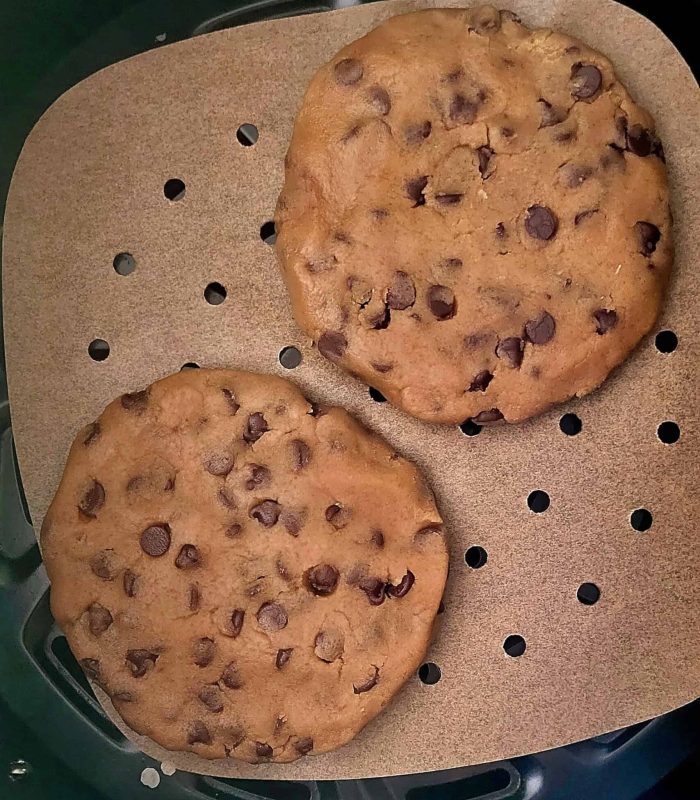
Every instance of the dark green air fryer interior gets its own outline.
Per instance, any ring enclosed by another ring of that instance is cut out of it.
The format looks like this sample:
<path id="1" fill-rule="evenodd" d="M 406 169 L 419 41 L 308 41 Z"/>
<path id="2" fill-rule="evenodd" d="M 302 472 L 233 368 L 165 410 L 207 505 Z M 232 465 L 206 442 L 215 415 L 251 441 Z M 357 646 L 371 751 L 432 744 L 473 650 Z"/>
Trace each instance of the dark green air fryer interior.
<path id="1" fill-rule="evenodd" d="M 283 782 L 216 779 L 183 773 L 162 778 L 155 791 L 140 784 L 142 769 L 159 765 L 135 749 L 104 715 L 51 616 L 48 601 L 48 584 L 23 497 L 13 446 L 3 360 L 0 364 L 0 715 L 0 798 L 11 800 L 90 800 L 154 797 L 153 791 L 169 800 L 199 800 L 237 798 L 244 800 L 501 800 L 640 800 L 649 787 L 660 786 L 644 800 L 700 796 L 697 786 L 687 794 L 675 795 L 673 785 L 688 785 L 700 744 L 700 706 L 697 702 L 654 721 L 549 752 L 493 764 L 429 774 L 359 781 Z M 63 91 L 102 67 L 148 49 L 197 34 L 263 19 L 326 10 L 334 4 L 302 0 L 260 0 L 245 4 L 221 0 L 1 0 L 0 15 L 0 209 L 4 205 L 12 169 L 26 135 L 41 114 Z M 690 58 L 693 29 L 670 4 L 636 2 L 635 7 L 658 22 Z M 658 783 L 681 764 L 682 773 Z"/>

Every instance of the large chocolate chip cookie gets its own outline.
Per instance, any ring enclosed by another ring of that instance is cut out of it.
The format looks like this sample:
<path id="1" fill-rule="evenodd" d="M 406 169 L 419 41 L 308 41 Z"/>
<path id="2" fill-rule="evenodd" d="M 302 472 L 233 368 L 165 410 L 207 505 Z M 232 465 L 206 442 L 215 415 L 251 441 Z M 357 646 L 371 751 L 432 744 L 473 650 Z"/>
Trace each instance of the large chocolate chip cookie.
<path id="1" fill-rule="evenodd" d="M 74 442 L 60 486 L 42 527 L 42 551 L 52 584 L 51 607 L 87 675 L 107 692 L 124 720 L 135 730 L 174 750 L 190 750 L 209 758 L 230 756 L 249 761 L 286 761 L 338 747 L 350 739 L 385 706 L 423 657 L 446 580 L 447 556 L 439 512 L 417 469 L 340 409 L 313 408 L 296 387 L 280 378 L 229 371 L 200 370 L 177 374 L 113 402 Z"/>
<path id="2" fill-rule="evenodd" d="M 650 329 L 658 313 L 672 261 L 672 239 L 664 154 L 650 115 L 635 104 L 617 78 L 608 59 L 573 38 L 548 30 L 527 30 L 512 13 L 483 7 L 470 10 L 432 10 L 395 17 L 344 49 L 314 77 L 299 112 L 287 158 L 285 184 L 277 206 L 277 249 L 297 320 L 325 356 L 380 390 L 389 400 L 419 418 L 441 422 L 522 420 L 574 395 L 582 395 L 597 387 Z"/>

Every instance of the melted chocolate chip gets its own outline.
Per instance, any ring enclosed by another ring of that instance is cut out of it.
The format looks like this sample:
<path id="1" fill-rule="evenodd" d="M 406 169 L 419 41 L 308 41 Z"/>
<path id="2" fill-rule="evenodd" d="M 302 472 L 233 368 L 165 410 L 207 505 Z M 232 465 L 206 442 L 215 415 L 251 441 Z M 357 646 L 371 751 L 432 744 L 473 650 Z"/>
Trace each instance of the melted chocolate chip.
<path id="1" fill-rule="evenodd" d="M 306 573 L 306 583 L 307 589 L 317 596 L 325 596 L 329 595 L 335 591 L 338 581 L 339 575 L 338 570 L 329 564 L 320 564 L 309 569 Z"/>
<path id="2" fill-rule="evenodd" d="M 163 556 L 167 552 L 170 547 L 171 541 L 171 531 L 170 526 L 166 523 L 159 522 L 152 525 L 147 528 L 141 533 L 140 540 L 140 545 L 143 551 L 150 556 L 155 557 Z"/>
<path id="3" fill-rule="evenodd" d="M 253 443 L 259 440 L 262 436 L 262 435 L 270 430 L 266 420 L 261 412 L 255 412 L 248 417 L 243 435 L 244 440 L 248 443 Z"/>
<path id="4" fill-rule="evenodd" d="M 206 685 L 201 688 L 198 694 L 199 700 L 213 713 L 219 713 L 223 711 L 224 707 L 222 693 L 218 686 L 214 685 Z"/>
<path id="5" fill-rule="evenodd" d="M 660 230 L 654 224 L 644 221 L 639 221 L 635 223 L 634 228 L 638 243 L 639 251 L 643 256 L 649 256 L 654 252 L 661 237 Z"/>
<path id="6" fill-rule="evenodd" d="M 277 524 L 281 511 L 281 507 L 279 503 L 271 499 L 267 499 L 252 507 L 249 513 L 251 517 L 255 519 L 262 525 L 268 528 Z"/>
<path id="7" fill-rule="evenodd" d="M 345 58 L 336 64 L 334 68 L 334 73 L 336 82 L 341 85 L 352 85 L 360 81 L 363 76 L 363 68 L 362 64 L 359 60 L 351 58 Z"/>
<path id="8" fill-rule="evenodd" d="M 353 692 L 356 694 L 364 693 L 372 689 L 378 683 L 379 677 L 379 669 L 373 665 L 374 672 L 372 676 L 362 683 L 358 685 L 353 683 Z"/>
<path id="9" fill-rule="evenodd" d="M 228 452 L 210 454 L 204 458 L 203 465 L 207 472 L 216 476 L 226 476 L 231 472 L 234 462 L 233 456 Z"/>
<path id="10" fill-rule="evenodd" d="M 341 632 L 333 630 L 321 631 L 316 635 L 314 642 L 314 652 L 317 657 L 323 661 L 330 663 L 336 660 L 343 654 L 344 648 L 344 638 Z"/>
<path id="11" fill-rule="evenodd" d="M 379 605 L 383 603 L 385 598 L 385 590 L 386 586 L 385 582 L 378 578 L 372 577 L 367 577 L 359 580 L 357 585 L 366 594 L 371 605 Z"/>
<path id="12" fill-rule="evenodd" d="M 273 754 L 273 749 L 269 744 L 262 742 L 258 741 L 255 743 L 256 751 L 256 755 L 260 758 L 271 758 Z"/>
<path id="13" fill-rule="evenodd" d="M 224 534 L 229 538 L 234 538 L 241 534 L 242 526 L 238 523 L 233 523 L 229 525 Z"/>
<path id="14" fill-rule="evenodd" d="M 385 538 L 383 532 L 379 530 L 373 530 L 371 536 L 370 541 L 373 546 L 379 549 L 383 549 L 385 542 Z"/>
<path id="15" fill-rule="evenodd" d="M 475 121 L 478 108 L 477 104 L 469 100 L 463 94 L 457 93 L 452 97 L 449 107 L 449 117 L 455 124 L 471 124 Z"/>
<path id="16" fill-rule="evenodd" d="M 227 688 L 235 690 L 239 689 L 244 685 L 237 666 L 235 662 L 230 662 L 225 668 L 222 673 L 220 680 Z"/>
<path id="17" fill-rule="evenodd" d="M 337 530 L 344 528 L 347 524 L 351 515 L 349 510 L 337 503 L 327 507 L 325 514 L 325 519 Z"/>
<path id="18" fill-rule="evenodd" d="M 79 663 L 88 679 L 94 682 L 100 682 L 101 678 L 100 663 L 98 659 L 90 658 L 82 658 Z"/>
<path id="19" fill-rule="evenodd" d="M 421 143 L 430 136 L 432 130 L 432 126 L 431 122 L 426 120 L 422 122 L 410 124 L 404 129 L 404 138 L 407 144 L 412 145 L 417 145 Z"/>
<path id="20" fill-rule="evenodd" d="M 566 112 L 560 109 L 553 107 L 550 103 L 543 99 L 539 99 L 538 103 L 540 110 L 540 128 L 544 128 L 553 126 L 562 122 L 566 119 Z"/>
<path id="21" fill-rule="evenodd" d="M 493 174 L 494 170 L 494 166 L 491 160 L 494 152 L 490 147 L 486 146 L 478 147 L 476 151 L 478 159 L 478 167 L 481 177 L 485 180 Z"/>
<path id="22" fill-rule="evenodd" d="M 347 348 L 348 343 L 346 337 L 340 332 L 327 331 L 320 336 L 317 345 L 320 354 L 332 361 L 338 361 L 344 354 Z"/>
<path id="23" fill-rule="evenodd" d="M 404 310 L 410 307 L 414 304 L 416 297 L 415 287 L 409 275 L 405 272 L 401 271 L 397 271 L 394 275 L 392 283 L 387 292 L 386 302 L 390 309 L 395 310 Z"/>
<path id="24" fill-rule="evenodd" d="M 136 596 L 137 578 L 138 577 L 135 573 L 128 569 L 123 573 L 123 588 L 125 593 L 128 597 L 132 597 Z"/>
<path id="25" fill-rule="evenodd" d="M 600 90 L 602 83 L 602 75 L 599 69 L 592 64 L 578 63 L 573 65 L 571 72 L 570 89 L 572 96 L 581 99 L 588 99 L 592 97 Z"/>
<path id="26" fill-rule="evenodd" d="M 245 615 L 245 610 L 238 608 L 233 610 L 230 617 L 229 628 L 232 638 L 236 638 L 241 632 L 243 626 Z"/>
<path id="27" fill-rule="evenodd" d="M 189 726 L 187 730 L 187 743 L 190 745 L 199 744 L 210 745 L 213 740 L 210 732 L 205 723 L 199 720 L 194 720 Z"/>
<path id="28" fill-rule="evenodd" d="M 555 320 L 548 312 L 544 311 L 536 318 L 525 322 L 525 337 L 529 342 L 539 345 L 545 344 L 551 340 L 554 336 L 556 328 Z"/>
<path id="29" fill-rule="evenodd" d="M 503 359 L 510 368 L 520 368 L 523 358 L 524 343 L 522 339 L 518 337 L 509 337 L 499 341 L 495 351 L 498 358 Z"/>
<path id="30" fill-rule="evenodd" d="M 596 323 L 596 331 L 598 335 L 603 335 L 612 329 L 617 325 L 618 319 L 617 313 L 613 310 L 603 309 L 598 309 L 592 313 Z"/>
<path id="31" fill-rule="evenodd" d="M 308 444 L 302 440 L 296 439 L 291 442 L 292 462 L 292 469 L 295 471 L 299 471 L 307 467 L 311 460 L 311 450 Z"/>
<path id="32" fill-rule="evenodd" d="M 192 650 L 194 664 L 200 667 L 207 667 L 213 660 L 216 653 L 216 643 L 210 638 L 204 637 L 195 641 Z"/>
<path id="33" fill-rule="evenodd" d="M 222 487 L 218 490 L 217 497 L 221 504 L 228 509 L 233 510 L 237 508 L 237 503 L 235 499 L 232 495 L 229 489 Z"/>
<path id="34" fill-rule="evenodd" d="M 558 173 L 559 178 L 563 185 L 569 188 L 579 188 L 593 173 L 593 169 L 588 166 L 568 163 L 559 168 Z"/>
<path id="35" fill-rule="evenodd" d="M 105 491 L 103 485 L 94 479 L 85 490 L 78 504 L 79 511 L 85 516 L 93 518 L 96 516 L 96 512 L 104 505 L 105 499 Z"/>
<path id="36" fill-rule="evenodd" d="M 113 622 L 113 617 L 108 609 L 98 603 L 93 603 L 87 608 L 88 618 L 88 624 L 90 632 L 95 636 L 99 636 L 107 630 Z"/>
<path id="37" fill-rule="evenodd" d="M 233 416 L 239 411 L 240 406 L 236 400 L 234 393 L 231 389 L 226 388 L 222 388 L 222 392 L 225 398 L 228 405 L 230 411 Z"/>
<path id="38" fill-rule="evenodd" d="M 453 291 L 446 286 L 438 285 L 433 285 L 428 288 L 427 299 L 428 306 L 433 316 L 440 320 L 446 320 L 451 318 L 455 315 L 456 307 L 456 300 Z"/>
<path id="39" fill-rule="evenodd" d="M 271 602 L 265 602 L 259 609 L 256 616 L 259 626 L 266 631 L 277 631 L 286 627 L 288 620 L 287 614 L 283 606 L 277 603 Z"/>
<path id="40" fill-rule="evenodd" d="M 574 225 L 577 226 L 581 224 L 584 221 L 592 216 L 596 213 L 598 213 L 598 209 L 590 209 L 577 213 L 574 218 Z"/>
<path id="41" fill-rule="evenodd" d="M 199 587 L 195 584 L 191 584 L 188 588 L 188 607 L 191 612 L 195 612 L 200 609 L 201 601 L 201 595 Z"/>
<path id="42" fill-rule="evenodd" d="M 302 515 L 286 510 L 282 514 L 280 518 L 281 523 L 289 534 L 296 537 L 303 526 L 303 520 Z"/>
<path id="43" fill-rule="evenodd" d="M 556 234 L 558 226 L 558 220 L 556 216 L 548 207 L 539 205 L 533 205 L 528 208 L 524 223 L 526 231 L 531 237 L 541 240 L 549 240 Z"/>
<path id="44" fill-rule="evenodd" d="M 270 482 L 271 475 L 270 471 L 267 467 L 255 464 L 250 464 L 249 467 L 250 476 L 245 483 L 245 488 L 250 491 L 254 490 Z"/>
<path id="45" fill-rule="evenodd" d="M 148 405 L 148 389 L 122 395 L 120 401 L 123 408 L 128 411 L 139 414 L 143 413 L 146 409 Z"/>
<path id="46" fill-rule="evenodd" d="M 126 652 L 126 660 L 131 670 L 132 676 L 136 678 L 143 677 L 149 670 L 153 669 L 158 658 L 159 654 L 146 649 L 133 649 Z"/>
<path id="47" fill-rule="evenodd" d="M 625 143 L 628 151 L 640 157 L 646 157 L 652 154 L 663 156 L 663 150 L 659 139 L 650 131 L 639 124 L 635 124 L 626 129 L 625 133 L 626 139 Z"/>
<path id="48" fill-rule="evenodd" d="M 98 552 L 91 557 L 89 563 L 91 571 L 98 577 L 103 580 L 112 580 L 118 575 L 118 566 L 114 551 L 110 549 L 106 549 Z"/>
<path id="49" fill-rule="evenodd" d="M 487 388 L 493 378 L 493 374 L 487 370 L 482 370 L 474 377 L 468 389 L 469 392 L 476 392 L 474 391 L 484 392 Z"/>
<path id="50" fill-rule="evenodd" d="M 368 97 L 372 106 L 380 115 L 385 116 L 391 111 L 391 102 L 390 97 L 386 89 L 381 86 L 375 85 L 370 88 L 368 92 Z"/>
<path id="51" fill-rule="evenodd" d="M 428 176 L 421 176 L 405 181 L 405 191 L 407 195 L 414 203 L 414 207 L 416 207 L 425 205 L 425 197 L 423 193 L 428 183 Z"/>
<path id="52" fill-rule="evenodd" d="M 460 204 L 463 198 L 463 194 L 459 193 L 453 193 L 451 194 L 437 194 L 435 197 L 436 202 L 440 205 L 445 206 L 452 206 Z"/>
<path id="53" fill-rule="evenodd" d="M 85 435 L 83 439 L 83 445 L 88 446 L 94 443 L 99 437 L 101 433 L 101 428 L 99 422 L 93 422 L 87 427 Z"/>
<path id="54" fill-rule="evenodd" d="M 483 425 L 492 424 L 500 421 L 504 419 L 502 412 L 494 407 L 493 409 L 485 410 L 481 412 L 472 418 L 472 421 L 478 424 Z"/>
<path id="55" fill-rule="evenodd" d="M 408 593 L 414 584 L 415 580 L 414 574 L 408 569 L 406 573 L 397 585 L 388 584 L 386 590 L 386 594 L 395 598 L 402 598 Z"/>
<path id="56" fill-rule="evenodd" d="M 275 665 L 277 669 L 282 669 L 290 659 L 294 648 L 288 648 L 284 649 L 278 649 L 275 661 Z"/>
<path id="57" fill-rule="evenodd" d="M 301 755 L 305 755 L 309 753 L 313 748 L 313 739 L 309 737 L 306 737 L 294 742 L 294 747 L 297 752 Z"/>

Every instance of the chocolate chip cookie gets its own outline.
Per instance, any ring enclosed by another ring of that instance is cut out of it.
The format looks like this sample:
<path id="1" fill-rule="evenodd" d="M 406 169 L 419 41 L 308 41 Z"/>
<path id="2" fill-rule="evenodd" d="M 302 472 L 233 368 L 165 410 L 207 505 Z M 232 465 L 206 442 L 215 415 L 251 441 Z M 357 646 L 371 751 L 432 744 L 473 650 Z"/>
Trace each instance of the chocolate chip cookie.
<path id="1" fill-rule="evenodd" d="M 41 531 L 43 555 L 52 584 L 51 607 L 86 675 L 104 689 L 127 724 L 171 750 L 189 750 L 208 758 L 233 757 L 246 761 L 287 761 L 332 749 L 348 741 L 387 704 L 423 658 L 445 583 L 447 556 L 440 514 L 416 467 L 340 409 L 313 407 L 292 384 L 272 376 L 204 369 L 176 374 L 112 402 L 98 420 L 81 431 L 71 449 L 61 483 Z"/>
<path id="2" fill-rule="evenodd" d="M 286 161 L 286 180 L 276 209 L 277 251 L 299 325 L 314 339 L 321 354 L 379 390 L 392 402 L 418 418 L 445 423 L 519 421 L 543 411 L 551 404 L 593 391 L 651 328 L 659 311 L 672 262 L 672 236 L 664 153 L 651 116 L 636 104 L 616 76 L 609 60 L 579 41 L 552 30 L 528 30 L 513 13 L 486 6 L 468 10 L 429 10 L 394 17 L 341 51 L 312 79 L 296 121 Z"/>

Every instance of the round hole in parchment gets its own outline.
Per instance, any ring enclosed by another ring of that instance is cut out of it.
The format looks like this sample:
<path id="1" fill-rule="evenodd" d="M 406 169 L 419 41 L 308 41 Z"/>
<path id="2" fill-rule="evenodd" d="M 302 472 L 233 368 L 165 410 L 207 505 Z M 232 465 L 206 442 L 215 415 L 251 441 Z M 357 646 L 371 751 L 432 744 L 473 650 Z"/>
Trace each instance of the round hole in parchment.
<path id="1" fill-rule="evenodd" d="M 658 351 L 665 354 L 673 352 L 677 347 L 678 343 L 678 339 L 675 333 L 670 330 L 663 330 L 658 333 L 655 338 L 655 344 Z"/>
<path id="2" fill-rule="evenodd" d="M 88 355 L 95 361 L 101 362 L 107 359 L 110 353 L 110 347 L 107 341 L 100 339 L 95 339 L 88 344 Z"/>
<path id="3" fill-rule="evenodd" d="M 665 421 L 660 424 L 657 429 L 657 435 L 660 441 L 666 444 L 673 444 L 677 442 L 680 437 L 680 428 L 677 423 L 670 421 Z"/>
<path id="4" fill-rule="evenodd" d="M 575 413 L 566 413 L 560 418 L 559 425 L 561 431 L 568 436 L 576 436 L 582 429 L 582 421 Z"/>
<path id="5" fill-rule="evenodd" d="M 438 665 L 433 662 L 425 662 L 420 667 L 418 671 L 418 675 L 421 682 L 427 685 L 435 685 L 441 678 L 441 671 Z"/>
<path id="6" fill-rule="evenodd" d="M 195 362 L 188 362 L 184 364 L 183 364 L 179 371 L 186 371 L 200 368 L 199 364 Z"/>
<path id="7" fill-rule="evenodd" d="M 520 635 L 514 634 L 506 637 L 503 643 L 503 649 L 508 656 L 515 658 L 523 655 L 526 649 L 526 644 L 525 639 Z"/>
<path id="8" fill-rule="evenodd" d="M 121 252 L 116 255 L 113 261 L 113 268 L 120 276 L 127 276 L 134 272 L 136 265 L 136 261 L 132 254 L 125 252 Z"/>
<path id="9" fill-rule="evenodd" d="M 185 184 L 180 178 L 170 178 L 165 182 L 163 190 L 165 197 L 170 201 L 179 201 L 184 197 L 186 189 Z"/>
<path id="10" fill-rule="evenodd" d="M 481 431 L 482 427 L 469 418 L 459 425 L 460 431 L 465 435 L 471 437 L 478 435 Z"/>
<path id="11" fill-rule="evenodd" d="M 217 282 L 212 282 L 205 286 L 204 295 L 206 302 L 212 305 L 219 305 L 225 301 L 227 294 L 226 288 L 221 284 Z"/>
<path id="12" fill-rule="evenodd" d="M 294 346 L 285 346 L 280 351 L 278 355 L 279 364 L 287 369 L 295 369 L 302 363 L 302 355 L 299 349 Z"/>
<path id="13" fill-rule="evenodd" d="M 375 388 L 370 386 L 368 389 L 369 395 L 372 400 L 378 403 L 382 403 L 386 402 L 386 398 L 384 396 L 380 391 Z"/>
<path id="14" fill-rule="evenodd" d="M 543 513 L 549 508 L 550 502 L 550 498 L 546 491 L 539 490 L 534 490 L 528 495 L 527 504 L 531 511 L 535 513 Z"/>
<path id="15" fill-rule="evenodd" d="M 577 599 L 584 605 L 593 605 L 599 600 L 601 592 L 599 588 L 596 584 L 589 582 L 584 582 L 578 587 L 577 594 Z"/>
<path id="16" fill-rule="evenodd" d="M 652 514 L 648 509 L 642 508 L 637 508 L 630 515 L 630 524 L 633 529 L 639 532 L 643 532 L 648 530 L 652 527 L 653 518 Z"/>
<path id="17" fill-rule="evenodd" d="M 487 551 L 481 546 L 476 545 L 468 548 L 465 552 L 465 563 L 473 569 L 478 569 L 482 567 L 487 563 L 488 557 Z"/>
<path id="18" fill-rule="evenodd" d="M 253 146 L 257 143 L 259 136 L 258 128 L 253 123 L 244 123 L 237 129 L 236 136 L 237 140 L 242 146 L 247 147 Z"/>
<path id="19" fill-rule="evenodd" d="M 264 222 L 260 229 L 260 237 L 262 241 L 271 246 L 275 244 L 276 240 L 276 231 L 274 221 L 271 220 Z"/>

